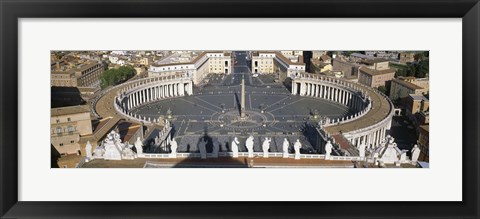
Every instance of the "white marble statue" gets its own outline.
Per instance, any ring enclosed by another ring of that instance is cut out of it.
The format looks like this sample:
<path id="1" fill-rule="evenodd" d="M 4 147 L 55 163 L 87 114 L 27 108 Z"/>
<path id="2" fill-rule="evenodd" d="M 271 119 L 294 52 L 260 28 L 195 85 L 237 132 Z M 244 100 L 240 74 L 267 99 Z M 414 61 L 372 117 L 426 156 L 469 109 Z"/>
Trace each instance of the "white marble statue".
<path id="1" fill-rule="evenodd" d="M 295 155 L 295 159 L 298 159 L 296 160 L 300 159 L 300 150 L 302 146 L 298 138 L 294 144 Z"/>
<path id="2" fill-rule="evenodd" d="M 125 159 L 132 160 L 136 158 L 137 158 L 137 156 L 134 151 L 130 148 L 126 146 L 126 148 L 125 146 L 122 152 L 122 159 Z"/>
<path id="3" fill-rule="evenodd" d="M 288 150 L 289 148 L 289 142 L 287 138 L 284 138 L 282 149 L 283 149 L 283 158 L 288 158 L 289 156 Z"/>
<path id="4" fill-rule="evenodd" d="M 254 148 L 253 150 L 254 144 L 254 138 L 251 134 L 247 139 L 246 142 L 246 146 L 248 153 L 248 157 L 251 158 L 253 157 Z"/>
<path id="5" fill-rule="evenodd" d="M 92 145 L 89 140 L 88 142 L 87 140 L 87 142 L 85 150 L 86 150 L 86 155 L 87 159 L 91 159 L 92 157 Z"/>
<path id="6" fill-rule="evenodd" d="M 220 148 L 220 144 L 216 139 L 213 143 L 212 155 L 215 159 L 216 158 L 218 157 L 218 153 Z"/>
<path id="7" fill-rule="evenodd" d="M 122 154 L 123 146 L 119 144 L 116 134 L 116 132 L 112 130 L 107 136 L 108 137 L 104 140 L 103 145 L 105 150 L 104 157 L 105 160 L 121 160 L 122 158 Z"/>
<path id="8" fill-rule="evenodd" d="M 411 161 L 415 163 L 417 162 L 421 151 L 417 144 L 415 144 L 411 151 Z"/>
<path id="9" fill-rule="evenodd" d="M 330 141 L 331 140 L 328 140 L 325 146 L 325 159 L 330 159 L 331 154 L 332 152 L 333 146 Z"/>
<path id="10" fill-rule="evenodd" d="M 268 154 L 270 146 L 270 142 L 273 140 L 270 138 L 266 137 L 264 141 L 263 140 L 262 149 L 264 154 L 263 155 L 264 158 L 268 158 Z"/>
<path id="11" fill-rule="evenodd" d="M 177 150 L 178 146 L 176 141 L 174 137 L 170 142 L 170 151 L 171 149 L 170 157 L 172 158 L 176 158 L 177 156 Z"/>
<path id="12" fill-rule="evenodd" d="M 364 143 L 361 143 L 359 146 L 358 151 L 359 149 L 359 155 L 362 159 L 363 158 L 365 157 L 365 153 L 366 145 Z"/>
<path id="13" fill-rule="evenodd" d="M 135 148 L 137 152 L 137 155 L 142 155 L 143 153 L 143 145 L 141 139 L 140 141 L 140 137 L 137 137 L 137 139 L 135 143 L 134 144 Z"/>
<path id="14" fill-rule="evenodd" d="M 206 159 L 206 154 L 207 156 L 206 149 L 207 142 L 203 137 L 202 140 L 199 144 L 199 149 L 201 157 L 201 159 Z"/>
<path id="15" fill-rule="evenodd" d="M 237 137 L 234 137 L 234 140 L 232 141 L 231 148 L 233 155 L 234 158 L 238 157 L 238 155 L 239 147 L 238 149 L 239 141 Z"/>
<path id="16" fill-rule="evenodd" d="M 382 156 L 381 155 L 381 159 L 384 163 L 388 163 L 388 164 L 392 163 L 392 164 L 399 160 L 398 154 L 399 150 L 397 150 L 397 145 L 394 141 L 394 138 L 389 135 L 388 134 L 387 139 L 388 139 L 387 144 Z"/>
<path id="17" fill-rule="evenodd" d="M 93 157 L 96 158 L 103 158 L 105 151 L 104 147 L 102 146 L 97 146 L 93 152 Z"/>

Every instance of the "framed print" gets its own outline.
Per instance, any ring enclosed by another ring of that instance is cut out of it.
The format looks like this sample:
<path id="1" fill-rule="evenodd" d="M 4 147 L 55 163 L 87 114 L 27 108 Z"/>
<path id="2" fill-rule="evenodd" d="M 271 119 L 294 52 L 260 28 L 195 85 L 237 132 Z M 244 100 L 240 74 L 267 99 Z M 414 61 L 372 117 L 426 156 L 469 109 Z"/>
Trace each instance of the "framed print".
<path id="1" fill-rule="evenodd" d="M 285 217 L 342 218 L 389 217 L 412 218 L 433 217 L 478 218 L 478 99 L 479 1 L 295 1 L 261 1 L 257 2 L 205 1 L 43 1 L 35 1 L 2 1 L 1 80 L 1 216 L 7 218 L 50 217 L 117 217 L 121 218 L 164 217 Z"/>

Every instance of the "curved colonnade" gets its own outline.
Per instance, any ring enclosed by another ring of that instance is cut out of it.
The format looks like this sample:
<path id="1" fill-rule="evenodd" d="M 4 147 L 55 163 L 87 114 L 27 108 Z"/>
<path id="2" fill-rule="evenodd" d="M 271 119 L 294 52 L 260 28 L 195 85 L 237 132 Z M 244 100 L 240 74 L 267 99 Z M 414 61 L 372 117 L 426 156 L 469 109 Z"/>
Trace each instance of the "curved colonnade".
<path id="1" fill-rule="evenodd" d="M 373 88 L 341 79 L 322 76 L 305 73 L 297 75 L 292 81 L 292 94 L 297 95 L 328 100 L 348 107 L 355 112 L 353 115 L 334 119 L 321 124 L 321 126 L 329 136 L 341 135 L 353 145 L 357 147 L 362 144 L 365 144 L 367 148 L 376 148 L 385 139 L 387 132 L 390 128 L 394 111 L 393 103 L 382 93 Z"/>
<path id="2" fill-rule="evenodd" d="M 189 95 L 193 95 L 193 83 L 191 79 L 185 75 L 177 76 L 171 76 L 155 77 L 136 82 L 123 87 L 117 94 L 114 105 L 116 111 L 125 117 L 138 122 L 146 124 L 155 123 L 159 123 L 159 118 L 142 117 L 131 112 L 131 110 L 158 100 Z"/>
<path id="3" fill-rule="evenodd" d="M 292 80 L 292 94 L 308 97 L 319 98 L 338 103 L 348 107 L 356 113 L 344 117 L 329 119 L 321 124 L 322 129 L 330 136 L 341 135 L 353 145 L 357 147 L 362 144 L 366 144 L 368 148 L 376 148 L 384 140 L 391 125 L 394 109 L 392 102 L 386 96 L 375 89 L 356 83 L 340 79 L 305 73 L 297 76 Z M 115 110 L 122 116 L 141 123 L 148 124 L 159 122 L 159 118 L 142 117 L 131 112 L 131 110 L 147 104 L 154 101 L 169 98 L 179 97 L 193 94 L 193 83 L 191 79 L 184 74 L 179 76 L 167 76 L 143 79 L 128 84 L 122 87 L 117 93 L 114 106 Z"/>

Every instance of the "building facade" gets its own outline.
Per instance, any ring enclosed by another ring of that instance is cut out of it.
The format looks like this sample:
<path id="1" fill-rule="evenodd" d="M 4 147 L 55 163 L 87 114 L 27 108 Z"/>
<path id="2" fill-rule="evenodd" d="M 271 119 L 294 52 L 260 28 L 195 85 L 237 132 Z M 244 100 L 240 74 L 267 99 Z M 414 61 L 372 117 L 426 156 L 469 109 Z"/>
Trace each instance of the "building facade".
<path id="1" fill-rule="evenodd" d="M 100 82 L 99 77 L 104 71 L 103 64 L 98 61 L 88 60 L 90 61 L 74 63 L 53 69 L 51 73 L 51 86 L 66 87 L 100 87 Z"/>
<path id="2" fill-rule="evenodd" d="M 399 62 L 404 64 L 407 63 L 415 61 L 415 57 L 414 59 L 415 53 L 411 52 L 402 52 L 401 54 L 400 52 L 399 59 L 400 57 Z"/>
<path id="3" fill-rule="evenodd" d="M 257 52 L 252 54 L 252 64 L 251 68 L 253 73 L 272 74 L 276 74 L 279 81 L 284 81 L 288 77 L 292 78 L 299 74 L 304 73 L 306 67 L 304 62 L 303 64 L 303 57 L 301 51 L 283 51 L 281 52 Z"/>
<path id="4" fill-rule="evenodd" d="M 217 74 L 230 74 L 232 71 L 232 67 L 231 63 L 232 58 L 230 53 L 220 52 L 202 52 L 197 56 L 193 59 L 189 60 L 180 60 L 179 62 L 175 62 L 158 64 L 154 64 L 150 65 L 148 72 L 149 77 L 153 77 L 166 76 L 176 75 L 185 73 L 188 77 L 192 78 L 195 84 L 199 84 L 207 75 L 212 73 Z"/>
<path id="5" fill-rule="evenodd" d="M 408 97 L 410 94 L 419 95 L 425 94 L 429 92 L 429 82 L 428 78 L 425 78 L 417 79 L 413 77 L 400 77 L 392 80 L 389 97 L 393 100 L 396 100 Z"/>
<path id="6" fill-rule="evenodd" d="M 359 68 L 359 73 L 358 82 L 362 84 L 367 86 L 377 88 L 375 87 L 385 86 L 387 81 L 389 81 L 393 79 L 395 75 L 395 70 L 391 69 L 377 70 L 362 66 L 362 67 Z"/>
<path id="7" fill-rule="evenodd" d="M 358 71 L 361 66 L 361 65 L 343 60 L 339 57 L 332 59 L 332 70 L 335 71 L 339 71 L 343 72 L 345 78 L 349 79 L 358 77 Z"/>
<path id="8" fill-rule="evenodd" d="M 79 105 L 81 106 L 76 106 L 56 108 L 51 109 L 51 145 L 61 154 L 76 154 L 80 153 L 80 147 L 79 142 L 81 136 L 90 135 L 92 134 L 92 125 L 90 117 L 90 109 L 88 105 Z"/>
<path id="9" fill-rule="evenodd" d="M 421 125 L 420 128 L 418 141 L 418 145 L 420 149 L 421 153 L 420 152 L 419 160 L 427 162 L 429 162 L 429 125 Z"/>

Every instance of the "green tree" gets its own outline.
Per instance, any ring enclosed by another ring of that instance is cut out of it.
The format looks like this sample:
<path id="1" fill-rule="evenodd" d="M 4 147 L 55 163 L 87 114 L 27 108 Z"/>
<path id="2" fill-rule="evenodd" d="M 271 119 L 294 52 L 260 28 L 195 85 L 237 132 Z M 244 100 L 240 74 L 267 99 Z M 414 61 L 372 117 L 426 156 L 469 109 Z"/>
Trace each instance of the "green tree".
<path id="1" fill-rule="evenodd" d="M 426 77 L 429 72 L 429 61 L 428 59 L 424 59 L 416 64 L 415 67 L 416 71 L 415 72 L 415 77 L 419 78 L 423 78 Z"/>
<path id="2" fill-rule="evenodd" d="M 129 66 L 123 66 L 117 69 L 110 69 L 106 71 L 100 76 L 100 80 L 102 89 L 103 89 L 109 86 L 113 86 L 124 82 L 134 76 L 136 71 L 133 67 Z"/>

